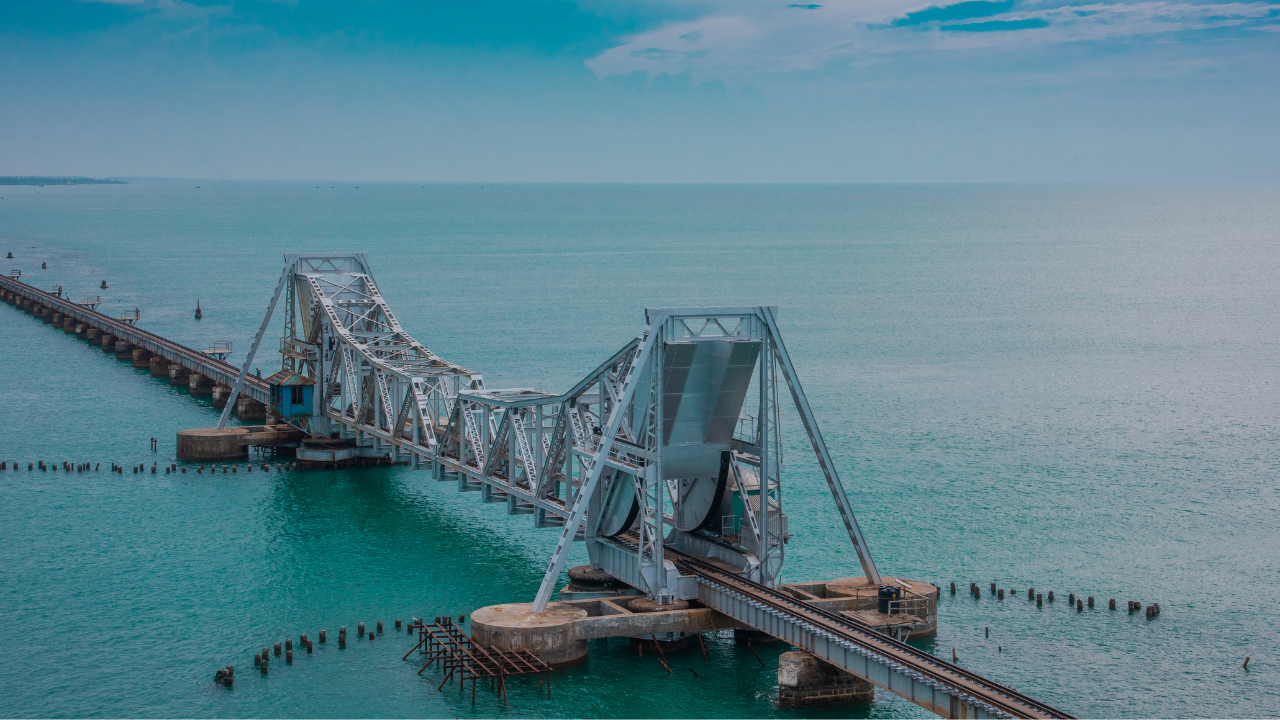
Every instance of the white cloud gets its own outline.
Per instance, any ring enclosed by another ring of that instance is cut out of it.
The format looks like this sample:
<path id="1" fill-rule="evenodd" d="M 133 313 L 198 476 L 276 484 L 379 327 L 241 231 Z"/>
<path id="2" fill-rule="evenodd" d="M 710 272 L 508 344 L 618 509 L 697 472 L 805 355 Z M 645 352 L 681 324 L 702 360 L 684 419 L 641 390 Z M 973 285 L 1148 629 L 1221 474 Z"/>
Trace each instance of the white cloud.
<path id="1" fill-rule="evenodd" d="M 812 10 L 789 6 L 784 2 L 742 1 L 708 5 L 708 14 L 700 19 L 675 23 L 632 37 L 587 63 L 600 77 L 642 71 L 652 75 L 688 73 L 698 79 L 719 78 L 855 65 L 909 51 L 1021 47 L 1247 26 L 1275 32 L 1280 17 L 1280 5 L 1266 2 L 1187 3 L 1158 0 L 1150 2 L 1051 6 L 1036 0 L 1015 5 L 1011 12 L 907 27 L 886 27 L 893 21 L 932 6 L 956 4 L 951 2 L 921 4 L 920 0 L 834 0 Z"/>

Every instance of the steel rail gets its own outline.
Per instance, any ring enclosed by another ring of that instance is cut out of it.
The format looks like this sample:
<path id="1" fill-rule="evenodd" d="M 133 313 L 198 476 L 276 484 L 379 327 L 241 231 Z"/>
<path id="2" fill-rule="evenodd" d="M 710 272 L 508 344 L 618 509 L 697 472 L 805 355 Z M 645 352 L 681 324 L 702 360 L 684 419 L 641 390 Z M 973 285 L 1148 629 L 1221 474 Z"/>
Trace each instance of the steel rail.
<path id="1" fill-rule="evenodd" d="M 881 633 L 870 626 L 847 617 L 812 605 L 774 588 L 768 587 L 737 575 L 668 547 L 665 551 L 679 569 L 701 578 L 731 587 L 740 593 L 780 611 L 819 626 L 849 642 L 891 659 L 959 690 L 1014 717 L 1027 718 L 1072 718 L 1072 716 L 1004 685 L 988 679 Z"/>
<path id="2" fill-rule="evenodd" d="M 110 330 L 111 334 L 122 338 L 133 335 L 168 349 L 176 355 L 184 357 L 195 365 L 210 368 L 234 377 L 241 370 L 227 362 L 210 357 L 203 353 L 137 327 L 129 325 L 109 316 L 8 277 L 0 276 L 0 285 L 49 306 L 57 308 L 72 316 L 77 316 L 102 330 Z M 267 383 L 255 377 L 246 377 L 245 382 L 264 394 L 269 390 Z M 200 367 L 188 368 L 200 371 Z"/>

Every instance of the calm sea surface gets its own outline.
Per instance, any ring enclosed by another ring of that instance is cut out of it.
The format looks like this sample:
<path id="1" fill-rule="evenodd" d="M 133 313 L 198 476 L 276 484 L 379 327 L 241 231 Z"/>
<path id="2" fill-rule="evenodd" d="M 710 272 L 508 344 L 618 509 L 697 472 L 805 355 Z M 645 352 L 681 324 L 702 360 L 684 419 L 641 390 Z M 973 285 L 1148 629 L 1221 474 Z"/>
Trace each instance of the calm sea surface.
<path id="1" fill-rule="evenodd" d="M 1272 190 L 1162 190 L 1062 187 L 839 187 L 322 185 L 141 182 L 119 187 L 0 187 L 0 247 L 37 287 L 63 286 L 72 297 L 101 293 L 108 314 L 140 308 L 143 327 L 198 348 L 229 338 L 243 359 L 289 251 L 365 251 L 382 290 L 407 330 L 442 356 L 483 374 L 489 387 L 565 388 L 642 329 L 645 306 L 772 304 L 879 567 L 889 575 L 1057 592 L 1055 605 L 943 596 L 938 637 L 921 646 L 1082 717 L 1278 716 L 1280 708 L 1280 193 Z M 549 700 L 531 682 L 513 682 L 508 705 L 483 690 L 476 703 L 400 657 L 412 644 L 404 635 L 319 646 L 263 678 L 251 672 L 255 648 L 322 628 L 467 612 L 487 604 L 530 600 L 558 535 L 407 468 L 224 475 L 27 473 L 26 462 L 171 463 L 177 430 L 216 424 L 211 405 L 7 306 L 0 306 L 0 457 L 24 468 L 0 472 L 0 716 L 798 717 L 775 706 L 776 666 L 763 667 L 730 637 L 712 638 L 707 668 L 696 649 L 671 658 L 675 675 L 616 640 L 557 677 Z M 855 575 L 857 565 L 797 424 L 789 424 L 785 505 L 793 533 L 784 578 L 795 581 Z M 817 714 L 920 718 L 918 707 L 881 692 L 872 706 Z M 1105 610 L 1110 597 L 1161 603 L 1159 619 Z M 239 670 L 233 691 L 213 686 L 213 670 L 233 662 Z M 1078 614 L 1064 602 L 1068 593 L 1097 596 L 1100 607 Z M 271 338 L 257 364 L 264 374 L 279 368 Z"/>

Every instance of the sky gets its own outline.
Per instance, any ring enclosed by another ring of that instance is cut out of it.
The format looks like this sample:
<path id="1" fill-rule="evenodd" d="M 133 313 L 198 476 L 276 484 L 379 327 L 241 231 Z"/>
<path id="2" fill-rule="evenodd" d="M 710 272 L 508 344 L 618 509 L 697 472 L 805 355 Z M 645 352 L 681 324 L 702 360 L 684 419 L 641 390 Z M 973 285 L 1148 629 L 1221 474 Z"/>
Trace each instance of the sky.
<path id="1" fill-rule="evenodd" d="M 749 0 L 0 0 L 0 175 L 51 174 L 263 180 L 526 182 L 1080 182 L 1242 184 L 1280 182 L 1280 1 L 826 0 L 812 3 Z"/>

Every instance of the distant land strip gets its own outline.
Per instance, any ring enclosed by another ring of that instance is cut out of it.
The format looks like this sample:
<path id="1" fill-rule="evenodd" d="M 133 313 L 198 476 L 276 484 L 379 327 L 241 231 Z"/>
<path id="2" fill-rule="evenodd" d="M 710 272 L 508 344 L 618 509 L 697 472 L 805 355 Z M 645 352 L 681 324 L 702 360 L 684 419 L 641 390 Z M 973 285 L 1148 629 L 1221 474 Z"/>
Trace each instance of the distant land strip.
<path id="1" fill-rule="evenodd" d="M 98 184 L 129 184 L 125 181 L 108 179 L 99 179 L 83 177 L 51 177 L 29 176 L 0 176 L 0 185 L 75 185 Z"/>

